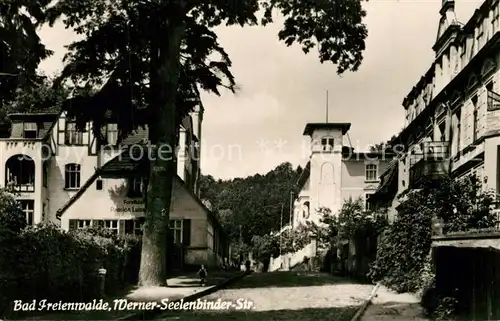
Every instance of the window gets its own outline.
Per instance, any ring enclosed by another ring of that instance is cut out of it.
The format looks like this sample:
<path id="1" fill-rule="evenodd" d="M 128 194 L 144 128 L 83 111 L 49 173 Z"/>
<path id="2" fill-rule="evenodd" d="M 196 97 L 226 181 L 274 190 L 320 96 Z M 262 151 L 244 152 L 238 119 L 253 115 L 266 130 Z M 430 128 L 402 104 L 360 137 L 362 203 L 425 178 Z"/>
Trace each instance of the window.
<path id="1" fill-rule="evenodd" d="M 103 183 L 102 179 L 98 179 L 96 182 L 96 190 L 102 190 L 103 188 Z"/>
<path id="2" fill-rule="evenodd" d="M 471 100 L 474 109 L 473 116 L 473 142 L 474 142 L 478 139 L 479 135 L 478 113 L 478 107 L 477 102 L 478 104 L 478 99 L 477 95 L 474 95 Z"/>
<path id="3" fill-rule="evenodd" d="M 68 122 L 66 123 L 65 136 L 65 144 L 68 145 L 83 145 L 83 133 L 78 131 L 77 130 L 76 123 L 74 122 Z"/>
<path id="4" fill-rule="evenodd" d="M 365 196 L 365 201 L 364 208 L 365 206 L 365 211 L 369 211 L 373 209 L 373 203 L 372 205 L 373 200 L 371 199 L 374 193 L 366 193 Z"/>
<path id="5" fill-rule="evenodd" d="M 172 235 L 174 243 L 174 244 L 178 244 L 182 243 L 182 229 L 183 231 L 182 224 L 182 220 L 171 220 L 170 223 L 170 228 Z"/>
<path id="6" fill-rule="evenodd" d="M 47 209 L 47 203 L 44 202 L 42 205 L 42 221 L 45 221 Z"/>
<path id="7" fill-rule="evenodd" d="M 77 228 L 80 229 L 88 228 L 92 226 L 92 221 L 90 220 L 78 220 L 78 223 Z"/>
<path id="8" fill-rule="evenodd" d="M 440 136 L 439 138 L 441 142 L 445 142 L 446 140 L 446 123 L 447 122 L 443 121 L 438 125 L 439 133 L 440 131 Z"/>
<path id="9" fill-rule="evenodd" d="M 19 200 L 19 202 L 23 212 L 24 212 L 26 219 L 27 225 L 31 225 L 30 226 L 34 224 L 34 200 Z"/>
<path id="10" fill-rule="evenodd" d="M 6 187 L 15 191 L 20 192 L 34 192 L 35 188 L 35 165 L 33 160 L 29 156 L 21 154 L 19 154 L 10 157 L 6 162 L 6 171 L 5 182 Z"/>
<path id="11" fill-rule="evenodd" d="M 42 179 L 43 187 L 48 187 L 48 166 L 47 162 L 44 162 L 42 166 L 43 171 L 43 175 Z"/>
<path id="12" fill-rule="evenodd" d="M 144 218 L 140 219 L 138 219 L 134 220 L 134 224 L 133 229 L 134 235 L 141 235 L 143 234 Z"/>
<path id="13" fill-rule="evenodd" d="M 37 123 L 27 122 L 23 124 L 23 137 L 29 139 L 37 138 Z"/>
<path id="14" fill-rule="evenodd" d="M 116 234 L 118 234 L 118 220 L 105 220 L 104 223 L 104 228 Z"/>
<path id="15" fill-rule="evenodd" d="M 484 20 L 482 20 L 479 24 L 477 30 L 477 37 L 476 37 L 478 44 L 478 50 L 481 45 L 482 47 L 484 36 Z"/>
<path id="16" fill-rule="evenodd" d="M 492 90 L 493 92 L 493 88 L 494 84 L 493 81 L 489 81 L 491 82 L 488 82 L 486 86 L 486 90 L 491 92 Z"/>
<path id="17" fill-rule="evenodd" d="M 106 125 L 106 136 L 107 144 L 109 145 L 116 146 L 118 141 L 118 124 L 114 123 L 111 123 Z"/>
<path id="18" fill-rule="evenodd" d="M 142 178 L 138 176 L 133 177 L 129 179 L 129 184 L 128 197 L 139 197 L 143 196 L 143 182 Z"/>
<path id="19" fill-rule="evenodd" d="M 378 181 L 378 169 L 376 164 L 367 164 L 365 168 L 365 181 L 374 182 L 374 181 Z"/>
<path id="20" fill-rule="evenodd" d="M 76 189 L 80 187 L 80 165 L 78 164 L 67 164 L 65 167 L 65 188 L 68 189 Z"/>
<path id="21" fill-rule="evenodd" d="M 308 219 L 310 215 L 310 202 L 305 202 L 303 206 L 303 217 L 304 219 Z"/>
<path id="22" fill-rule="evenodd" d="M 329 151 L 333 150 L 334 144 L 334 139 L 332 138 L 322 138 L 321 140 L 322 150 L 325 151 Z"/>

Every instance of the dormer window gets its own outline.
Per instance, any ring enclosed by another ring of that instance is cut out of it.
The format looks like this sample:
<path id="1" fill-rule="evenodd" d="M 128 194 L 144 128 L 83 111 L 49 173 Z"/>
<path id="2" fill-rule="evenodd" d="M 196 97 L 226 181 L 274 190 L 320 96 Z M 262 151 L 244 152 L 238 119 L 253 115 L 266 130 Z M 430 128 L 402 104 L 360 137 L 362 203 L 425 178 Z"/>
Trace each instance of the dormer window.
<path id="1" fill-rule="evenodd" d="M 325 137 L 321 139 L 322 150 L 325 151 L 329 151 L 333 150 L 334 144 L 334 139 L 329 137 Z"/>
<path id="2" fill-rule="evenodd" d="M 68 122 L 66 123 L 65 134 L 65 145 L 83 145 L 83 133 L 77 130 L 76 123 L 74 122 Z"/>
<path id="3" fill-rule="evenodd" d="M 32 139 L 37 138 L 37 124 L 33 122 L 25 122 L 23 125 L 23 137 L 28 139 Z"/>
<path id="4" fill-rule="evenodd" d="M 118 128 L 118 124 L 114 123 L 110 123 L 106 125 L 106 136 L 107 144 L 109 145 L 116 146 L 118 141 L 118 132 L 119 134 Z"/>

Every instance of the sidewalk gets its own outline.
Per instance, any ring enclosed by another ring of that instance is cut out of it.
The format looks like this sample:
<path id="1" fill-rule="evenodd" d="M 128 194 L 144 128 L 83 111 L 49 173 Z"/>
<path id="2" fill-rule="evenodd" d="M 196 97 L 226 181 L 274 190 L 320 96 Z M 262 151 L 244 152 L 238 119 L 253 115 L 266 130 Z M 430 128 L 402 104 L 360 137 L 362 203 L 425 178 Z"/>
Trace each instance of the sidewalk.
<path id="1" fill-rule="evenodd" d="M 426 321 L 430 320 L 423 316 L 423 310 L 420 305 L 419 300 L 414 294 L 408 293 L 399 294 L 392 291 L 381 285 L 376 296 L 366 310 L 361 318 L 361 321 L 384 321 L 401 320 Z"/>
<path id="2" fill-rule="evenodd" d="M 240 274 L 242 271 L 218 271 L 211 273 L 207 276 L 205 287 L 200 286 L 200 281 L 195 272 L 194 273 L 178 276 L 168 279 L 168 287 L 147 287 L 137 288 L 128 293 L 125 298 L 131 301 L 146 302 L 160 301 L 163 299 L 168 298 L 172 300 L 180 299 L 184 297 L 207 289 L 215 286 L 236 275 Z"/>
<path id="3" fill-rule="evenodd" d="M 207 285 L 203 287 L 199 286 L 199 278 L 196 277 L 196 273 L 191 273 L 170 278 L 167 281 L 168 287 L 134 287 L 129 289 L 124 296 L 118 297 L 112 297 L 105 300 L 113 307 L 113 300 L 126 298 L 128 301 L 151 302 L 156 301 L 158 302 L 164 299 L 168 299 L 171 301 L 179 299 L 213 287 L 221 283 L 242 273 L 241 271 L 217 271 L 210 273 L 207 278 Z M 11 319 L 38 320 L 112 320 L 127 316 L 137 311 L 111 309 L 111 311 L 79 311 L 52 313 L 34 316 L 29 314 L 9 317 Z"/>

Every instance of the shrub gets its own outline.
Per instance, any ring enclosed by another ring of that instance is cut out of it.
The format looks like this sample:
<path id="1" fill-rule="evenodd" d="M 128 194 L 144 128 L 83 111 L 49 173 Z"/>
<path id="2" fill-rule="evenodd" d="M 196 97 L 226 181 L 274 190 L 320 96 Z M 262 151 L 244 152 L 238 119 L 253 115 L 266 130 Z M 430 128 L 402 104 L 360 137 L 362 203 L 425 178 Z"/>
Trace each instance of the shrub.
<path id="1" fill-rule="evenodd" d="M 440 182 L 430 181 L 425 183 L 420 190 L 413 190 L 402 196 L 395 221 L 383 232 L 377 251 L 376 261 L 371 265 L 369 275 L 373 281 L 381 281 L 387 286 L 399 292 L 422 292 L 431 286 L 433 275 L 430 268 L 429 254 L 431 249 L 432 225 L 432 219 L 437 218 L 443 220 L 444 232 L 465 231 L 476 228 L 488 228 L 495 224 L 496 220 L 490 209 L 493 199 L 493 194 L 489 192 L 482 192 L 479 182 L 474 176 L 457 181 L 450 178 L 443 178 Z"/>
<path id="2" fill-rule="evenodd" d="M 18 233 L 27 226 L 26 217 L 19 204 L 15 199 L 13 194 L 10 193 L 3 189 L 0 189 L 0 228 L 1 234 L 12 232 L 14 233 Z"/>
<path id="3" fill-rule="evenodd" d="M 28 227 L 19 234 L 0 237 L 0 293 L 4 294 L 0 299 L 0 313 L 15 299 L 31 300 L 44 298 L 53 301 L 86 301 L 96 298 L 98 289 L 98 281 L 97 270 L 103 266 L 107 271 L 105 288 L 107 295 L 117 291 L 130 281 L 130 275 L 134 274 L 126 271 L 129 267 L 140 260 L 140 252 L 136 249 L 141 246 L 139 240 L 132 237 L 109 236 L 106 232 L 98 230 L 82 230 L 67 232 L 52 224 L 40 224 L 35 226 Z"/>

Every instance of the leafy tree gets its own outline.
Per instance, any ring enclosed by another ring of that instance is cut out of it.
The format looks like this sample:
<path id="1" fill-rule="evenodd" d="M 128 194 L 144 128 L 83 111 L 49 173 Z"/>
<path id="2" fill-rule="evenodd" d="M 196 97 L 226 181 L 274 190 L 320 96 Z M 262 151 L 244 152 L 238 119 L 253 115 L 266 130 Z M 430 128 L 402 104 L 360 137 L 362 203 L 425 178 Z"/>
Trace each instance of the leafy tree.
<path id="1" fill-rule="evenodd" d="M 0 109 L 0 124 L 9 124 L 8 114 L 13 113 L 21 113 L 52 112 L 56 113 L 61 111 L 63 103 L 67 98 L 69 94 L 69 90 L 63 86 L 53 86 L 53 82 L 50 78 L 43 76 L 39 76 L 38 83 L 34 84 L 30 87 L 26 87 L 22 90 L 17 90 L 14 94 L 10 96 L 10 100 L 5 102 L 2 109 Z"/>
<path id="2" fill-rule="evenodd" d="M 481 183 L 473 176 L 458 180 L 444 177 L 439 182 L 431 181 L 424 183 L 421 189 L 411 191 L 401 196 L 401 201 L 395 221 L 387 228 L 382 237 L 377 252 L 377 259 L 370 268 L 369 276 L 376 281 L 383 281 L 386 285 L 399 292 L 416 292 L 422 288 L 422 275 L 426 268 L 431 247 L 431 239 L 433 232 L 432 220 L 436 218 L 443 220 L 445 233 L 493 227 L 497 222 L 496 218 L 490 210 L 494 200 L 494 194 L 488 191 L 481 191 Z"/>
<path id="3" fill-rule="evenodd" d="M 0 91 L 2 99 L 0 108 L 3 108 L 5 103 L 11 102 L 20 91 L 35 86 L 40 82 L 40 78 L 37 72 L 38 65 L 43 59 L 48 57 L 52 52 L 46 49 L 39 37 L 36 30 L 39 25 L 44 20 L 44 10 L 50 2 L 49 0 L 35 0 L 31 1 L 23 0 L 16 1 L 10 0 L 0 1 L 0 36 L 2 41 L 0 41 L 0 61 L 2 62 L 0 70 Z"/>
<path id="4" fill-rule="evenodd" d="M 93 120 L 94 132 L 98 135 L 108 109 L 120 120 L 123 136 L 139 125 L 148 124 L 150 142 L 156 152 L 158 146 L 175 146 L 177 125 L 184 115 L 200 104 L 199 88 L 218 94 L 221 87 L 234 91 L 236 87 L 230 70 L 231 60 L 219 44 L 213 28 L 224 23 L 228 25 L 253 25 L 258 23 L 257 12 L 264 9 L 263 25 L 272 22 L 272 11 L 279 11 L 285 18 L 285 24 L 277 36 L 288 45 L 299 43 L 305 53 L 317 46 L 320 62 L 330 61 L 336 64 L 338 73 L 357 69 L 361 63 L 367 32 L 362 20 L 365 15 L 360 0 L 351 0 L 308 2 L 293 2 L 281 0 L 212 1 L 208 2 L 171 0 L 167 1 L 112 0 L 104 1 L 85 0 L 76 2 L 72 0 L 59 0 L 48 13 L 51 24 L 61 16 L 66 26 L 75 29 L 84 39 L 71 45 L 67 64 L 63 72 L 63 78 L 71 79 L 79 88 L 99 88 L 96 94 L 83 94 L 67 106 L 71 116 L 78 116 L 79 128 L 88 120 Z M 175 170 L 173 157 L 156 157 L 150 164 L 146 219 L 144 231 L 140 278 L 141 284 L 154 285 L 164 284 L 166 279 L 165 247 L 168 228 L 171 188 Z M 218 55 L 221 59 L 212 58 Z"/>
<path id="5" fill-rule="evenodd" d="M 395 135 L 393 135 L 389 140 L 378 143 L 370 147 L 370 151 L 374 152 L 381 151 L 388 151 L 392 148 L 391 143 L 397 136 Z"/>
<path id="6" fill-rule="evenodd" d="M 252 245 L 251 249 L 252 253 L 254 259 L 264 263 L 269 260 L 272 256 L 276 258 L 279 254 L 279 237 L 269 234 L 261 236 L 257 235 L 252 238 Z"/>
<path id="7" fill-rule="evenodd" d="M 279 230 L 281 226 L 280 221 L 282 208 L 283 206 L 283 225 L 288 224 L 290 209 L 290 192 L 296 187 L 296 183 L 300 174 L 294 169 L 290 163 L 283 163 L 264 175 L 257 174 L 252 176 L 227 181 L 217 180 L 210 176 L 202 176 L 200 186 L 201 199 L 208 199 L 221 220 L 223 225 L 233 240 L 238 240 L 241 227 L 243 243 L 250 244 L 254 235 L 262 236 L 274 231 Z"/>
<path id="8" fill-rule="evenodd" d="M 3 189 L 0 192 L 0 232 L 4 237 L 6 233 L 18 233 L 25 228 L 27 224 L 26 217 L 19 204 L 15 199 L 14 195 Z"/>

